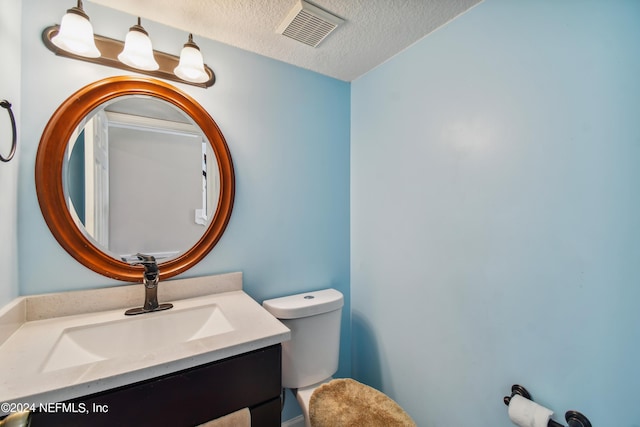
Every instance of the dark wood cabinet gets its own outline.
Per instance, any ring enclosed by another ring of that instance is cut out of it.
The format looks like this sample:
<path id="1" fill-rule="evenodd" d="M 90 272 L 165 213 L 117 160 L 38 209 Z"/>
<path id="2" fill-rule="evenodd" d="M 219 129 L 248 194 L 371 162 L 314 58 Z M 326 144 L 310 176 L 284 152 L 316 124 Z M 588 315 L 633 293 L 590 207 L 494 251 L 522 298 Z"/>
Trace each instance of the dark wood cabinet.
<path id="1" fill-rule="evenodd" d="M 281 427 L 281 348 L 279 344 L 175 373 L 68 401 L 51 412 L 36 411 L 32 416 L 31 427 L 116 426 L 159 426 L 192 427 L 247 407 L 251 409 L 252 427 Z"/>

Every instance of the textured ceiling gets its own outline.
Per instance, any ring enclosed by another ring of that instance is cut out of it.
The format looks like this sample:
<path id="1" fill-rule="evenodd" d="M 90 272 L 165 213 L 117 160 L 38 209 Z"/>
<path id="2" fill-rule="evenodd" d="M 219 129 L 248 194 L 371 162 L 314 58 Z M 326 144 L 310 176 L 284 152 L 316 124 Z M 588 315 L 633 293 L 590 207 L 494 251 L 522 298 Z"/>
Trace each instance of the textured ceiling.
<path id="1" fill-rule="evenodd" d="M 345 81 L 352 81 L 367 72 L 480 2 L 482 0 L 315 0 L 311 3 L 347 21 L 335 30 L 316 49 L 276 33 L 278 27 L 298 0 L 91 0 L 91 2 L 116 9 L 179 29 L 193 33 L 195 37 L 204 37 L 288 63 Z"/>

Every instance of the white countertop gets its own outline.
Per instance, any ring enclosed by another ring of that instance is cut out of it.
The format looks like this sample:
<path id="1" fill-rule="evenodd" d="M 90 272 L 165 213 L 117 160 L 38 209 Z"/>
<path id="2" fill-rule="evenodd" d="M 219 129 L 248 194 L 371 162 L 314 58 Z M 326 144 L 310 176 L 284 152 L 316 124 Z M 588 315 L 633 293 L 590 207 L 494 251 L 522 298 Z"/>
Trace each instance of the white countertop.
<path id="1" fill-rule="evenodd" d="M 142 285 L 134 285 L 75 292 L 22 297 L 0 310 L 0 402 L 49 403 L 67 400 L 164 375 L 280 343 L 290 339 L 290 331 L 242 290 L 242 277 L 241 272 L 200 278 L 161 282 L 159 286 L 159 302 L 173 302 L 174 308 L 167 311 L 130 316 L 124 316 L 125 309 L 141 305 L 145 292 Z M 68 367 L 63 363 L 52 367 L 50 357 L 63 332 L 88 326 L 127 321 L 133 317 L 142 320 L 152 328 L 155 323 L 154 316 L 171 315 L 203 305 L 219 307 L 224 315 L 226 326 L 214 335 L 201 338 L 196 337 L 175 344 L 155 346 L 149 350 L 134 349 L 129 353 Z"/>

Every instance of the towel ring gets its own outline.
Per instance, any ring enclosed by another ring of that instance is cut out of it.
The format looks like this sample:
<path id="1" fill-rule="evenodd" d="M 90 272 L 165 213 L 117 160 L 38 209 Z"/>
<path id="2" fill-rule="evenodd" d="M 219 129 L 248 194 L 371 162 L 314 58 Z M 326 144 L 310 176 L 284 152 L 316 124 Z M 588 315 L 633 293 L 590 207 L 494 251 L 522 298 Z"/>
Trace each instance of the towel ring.
<path id="1" fill-rule="evenodd" d="M 7 158 L 3 157 L 0 153 L 0 160 L 3 162 L 9 162 L 13 158 L 16 151 L 17 144 L 16 131 L 16 127 L 15 118 L 13 113 L 11 109 L 11 102 L 5 100 L 0 101 L 0 106 L 7 109 L 11 121 L 12 131 L 12 143 L 10 152 Z"/>

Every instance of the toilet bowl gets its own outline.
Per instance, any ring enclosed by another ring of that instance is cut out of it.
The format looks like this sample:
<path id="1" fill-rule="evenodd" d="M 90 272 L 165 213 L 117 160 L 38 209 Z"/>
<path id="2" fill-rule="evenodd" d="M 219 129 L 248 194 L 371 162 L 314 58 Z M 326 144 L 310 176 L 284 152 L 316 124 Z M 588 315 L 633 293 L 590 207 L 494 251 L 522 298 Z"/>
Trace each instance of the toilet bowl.
<path id="1" fill-rule="evenodd" d="M 345 393 L 344 398 L 352 398 L 352 409 L 350 414 L 329 413 L 314 417 L 320 425 L 335 427 L 340 426 L 335 423 L 345 415 L 358 418 L 358 411 L 366 411 L 370 403 L 363 404 L 361 409 L 358 404 L 358 396 L 374 396 L 376 402 L 393 402 L 404 416 L 400 418 L 400 423 L 395 423 L 394 414 L 383 413 L 378 425 L 375 418 L 368 423 L 372 427 L 376 425 L 387 427 L 392 425 L 415 426 L 414 422 L 393 401 L 376 390 L 352 380 L 333 380 L 333 376 L 338 368 L 341 316 L 344 299 L 342 294 L 333 288 L 267 300 L 263 301 L 263 307 L 288 327 L 291 331 L 291 340 L 282 344 L 282 387 L 291 389 L 296 396 L 304 417 L 306 427 L 311 427 L 311 415 L 314 411 L 313 405 L 327 412 L 338 411 L 325 400 L 313 397 L 316 391 L 324 390 L 328 396 L 338 396 L 338 401 L 342 397 L 339 393 Z M 389 407 L 393 412 L 397 409 L 392 405 L 384 407 L 384 413 Z"/>

